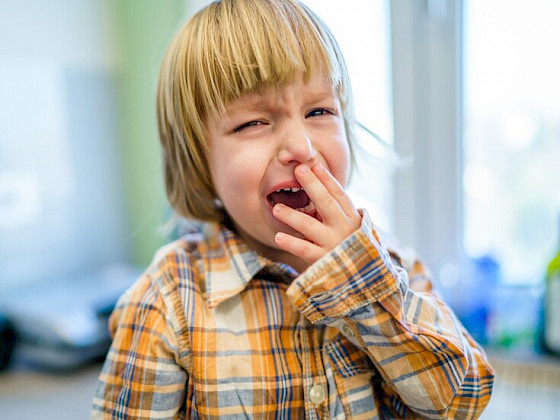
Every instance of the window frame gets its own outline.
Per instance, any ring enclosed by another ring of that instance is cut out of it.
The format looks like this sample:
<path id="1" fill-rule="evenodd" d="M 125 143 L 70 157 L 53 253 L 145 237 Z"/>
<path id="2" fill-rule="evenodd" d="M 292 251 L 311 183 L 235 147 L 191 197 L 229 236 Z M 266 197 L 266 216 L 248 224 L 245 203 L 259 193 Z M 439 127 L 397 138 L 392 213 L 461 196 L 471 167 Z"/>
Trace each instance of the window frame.
<path id="1" fill-rule="evenodd" d="M 459 273 L 464 260 L 463 241 L 462 143 L 462 107 L 463 97 L 462 74 L 462 30 L 463 2 L 459 0 L 428 0 L 424 1 L 392 0 L 391 5 L 391 22 L 394 141 L 396 152 L 404 160 L 403 167 L 396 171 L 394 179 L 395 200 L 394 205 L 395 234 L 403 243 L 412 246 L 436 275 L 440 272 Z"/>

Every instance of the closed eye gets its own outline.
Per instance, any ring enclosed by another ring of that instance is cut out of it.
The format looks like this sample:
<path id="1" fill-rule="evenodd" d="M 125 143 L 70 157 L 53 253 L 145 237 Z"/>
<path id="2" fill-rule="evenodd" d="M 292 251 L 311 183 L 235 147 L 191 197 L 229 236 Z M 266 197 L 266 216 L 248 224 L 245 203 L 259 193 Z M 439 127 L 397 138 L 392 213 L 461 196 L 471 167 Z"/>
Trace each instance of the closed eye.
<path id="1" fill-rule="evenodd" d="M 237 126 L 234 130 L 234 132 L 240 132 L 248 128 L 249 128 L 264 124 L 260 121 L 250 121 Z"/>

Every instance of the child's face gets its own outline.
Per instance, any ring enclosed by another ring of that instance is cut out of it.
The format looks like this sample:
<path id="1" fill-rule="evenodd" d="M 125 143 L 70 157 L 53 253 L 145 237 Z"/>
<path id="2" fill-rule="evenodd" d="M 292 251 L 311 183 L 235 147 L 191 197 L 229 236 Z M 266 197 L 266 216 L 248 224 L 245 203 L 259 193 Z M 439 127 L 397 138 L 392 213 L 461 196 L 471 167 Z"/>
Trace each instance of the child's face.
<path id="1" fill-rule="evenodd" d="M 284 232 L 297 237 L 304 236 L 291 227 L 281 222 L 273 214 L 273 204 L 280 202 L 304 212 L 316 219 L 321 219 L 305 193 L 280 191 L 287 188 L 301 188 L 293 170 L 299 165 L 313 166 L 320 162 L 344 188 L 347 182 L 350 168 L 349 149 L 338 97 L 324 77 L 317 77 L 304 84 L 303 78 L 280 88 L 272 88 L 244 96 L 228 105 L 225 115 L 207 122 L 210 149 L 209 164 L 214 186 L 219 197 L 241 236 L 256 250 L 275 261 L 290 262 L 293 257 L 278 247 L 274 240 L 277 232 Z"/>

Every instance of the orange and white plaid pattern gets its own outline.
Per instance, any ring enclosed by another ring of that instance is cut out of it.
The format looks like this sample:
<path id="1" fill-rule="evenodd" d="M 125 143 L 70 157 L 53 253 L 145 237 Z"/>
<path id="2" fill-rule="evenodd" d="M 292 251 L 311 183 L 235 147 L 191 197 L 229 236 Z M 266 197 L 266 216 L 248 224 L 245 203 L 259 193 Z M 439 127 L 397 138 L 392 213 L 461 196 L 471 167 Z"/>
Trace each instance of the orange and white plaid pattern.
<path id="1" fill-rule="evenodd" d="M 139 281 L 122 296 L 110 319 L 113 342 L 102 371 L 93 404 L 92 418 L 137 419 L 169 418 L 286 419 L 314 418 L 353 419 L 399 418 L 477 418 L 490 399 L 494 375 L 483 351 L 462 327 L 449 307 L 432 293 L 428 275 L 419 262 L 405 263 L 396 252 L 389 253 L 381 243 L 365 211 L 362 226 L 334 250 L 300 275 L 287 265 L 272 262 L 250 250 L 232 231 L 215 224 L 207 225 L 204 234 L 185 237 L 166 247 Z"/>

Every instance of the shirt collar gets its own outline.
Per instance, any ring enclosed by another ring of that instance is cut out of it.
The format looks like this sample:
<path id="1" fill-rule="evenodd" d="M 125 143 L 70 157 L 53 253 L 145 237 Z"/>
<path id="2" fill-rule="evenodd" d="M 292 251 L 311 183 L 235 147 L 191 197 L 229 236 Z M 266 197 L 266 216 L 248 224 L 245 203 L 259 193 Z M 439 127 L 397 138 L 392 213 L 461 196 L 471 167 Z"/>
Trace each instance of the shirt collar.
<path id="1" fill-rule="evenodd" d="M 207 301 L 207 305 L 211 308 L 215 307 L 226 300 L 241 293 L 252 279 L 260 272 L 277 277 L 279 281 L 291 280 L 297 276 L 297 272 L 287 265 L 275 263 L 252 250 L 248 246 L 238 235 L 224 226 L 216 223 L 210 223 L 204 227 L 204 239 L 200 244 L 199 249 L 201 258 L 200 263 L 201 274 L 205 282 L 205 289 L 204 296 Z"/>

